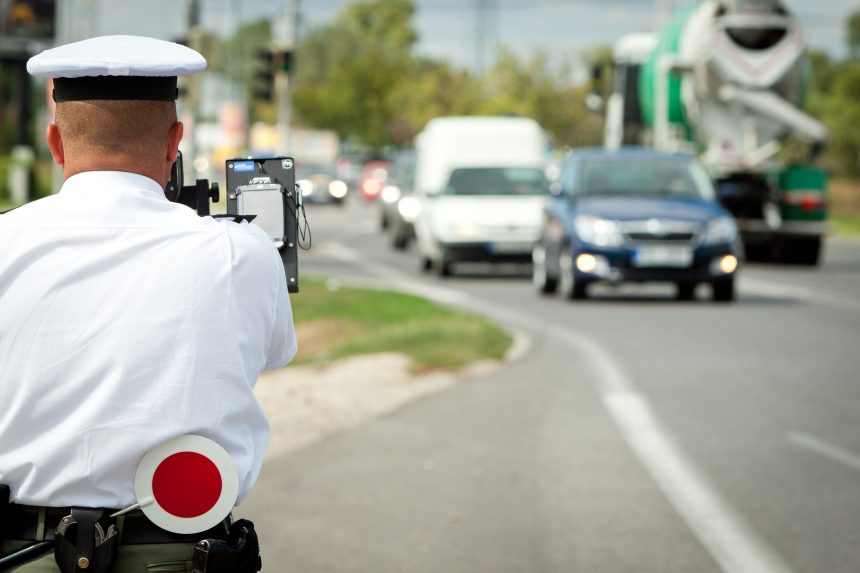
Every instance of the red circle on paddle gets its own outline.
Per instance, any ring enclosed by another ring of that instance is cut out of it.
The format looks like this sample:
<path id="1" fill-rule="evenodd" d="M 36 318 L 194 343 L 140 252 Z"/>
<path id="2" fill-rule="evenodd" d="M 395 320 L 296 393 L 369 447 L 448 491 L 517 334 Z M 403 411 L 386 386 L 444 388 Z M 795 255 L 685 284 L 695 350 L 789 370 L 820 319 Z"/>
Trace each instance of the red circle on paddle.
<path id="1" fill-rule="evenodd" d="M 207 457 L 195 452 L 184 451 L 172 454 L 163 460 L 157 467 L 152 478 L 152 492 L 157 504 L 170 514 L 182 518 L 192 518 L 202 515 L 212 509 L 219 500 L 222 490 L 222 478 L 217 466 Z"/>

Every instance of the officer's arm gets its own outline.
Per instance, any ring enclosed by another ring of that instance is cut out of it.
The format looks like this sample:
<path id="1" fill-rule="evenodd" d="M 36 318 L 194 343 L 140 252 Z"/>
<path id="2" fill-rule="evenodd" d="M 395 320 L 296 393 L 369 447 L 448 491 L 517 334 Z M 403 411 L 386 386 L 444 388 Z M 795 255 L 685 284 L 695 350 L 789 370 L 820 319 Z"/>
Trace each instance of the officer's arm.
<path id="1" fill-rule="evenodd" d="M 285 275 L 279 258 L 278 262 L 278 272 L 277 291 L 273 316 L 272 333 L 268 351 L 266 363 L 264 369 L 267 370 L 281 367 L 290 362 L 297 352 L 297 345 L 290 300 L 288 294 Z"/>

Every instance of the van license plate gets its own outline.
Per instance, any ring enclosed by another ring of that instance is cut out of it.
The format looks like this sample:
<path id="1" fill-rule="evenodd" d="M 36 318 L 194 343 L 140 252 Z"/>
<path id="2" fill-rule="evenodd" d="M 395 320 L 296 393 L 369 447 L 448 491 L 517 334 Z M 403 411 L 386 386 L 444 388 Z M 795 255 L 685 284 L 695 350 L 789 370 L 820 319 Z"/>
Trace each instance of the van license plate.
<path id="1" fill-rule="evenodd" d="M 654 245 L 652 246 L 640 246 L 634 250 L 632 263 L 636 267 L 664 267 L 683 268 L 690 267 L 693 261 L 693 253 L 692 248 L 685 246 Z"/>

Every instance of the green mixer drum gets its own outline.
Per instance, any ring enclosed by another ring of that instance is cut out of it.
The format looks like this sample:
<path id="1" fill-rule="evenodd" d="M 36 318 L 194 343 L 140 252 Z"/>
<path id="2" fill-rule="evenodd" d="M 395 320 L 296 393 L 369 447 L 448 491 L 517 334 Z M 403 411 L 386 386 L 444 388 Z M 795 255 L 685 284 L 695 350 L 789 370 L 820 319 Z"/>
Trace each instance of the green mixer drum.
<path id="1" fill-rule="evenodd" d="M 660 57 L 665 54 L 675 55 L 679 52 L 680 41 L 686 25 L 695 7 L 692 7 L 683 11 L 670 21 L 662 31 L 656 46 L 643 66 L 642 72 L 640 76 L 639 94 L 643 116 L 643 120 L 646 125 L 652 126 L 654 121 L 655 89 L 655 83 L 657 79 L 657 65 Z M 670 73 L 668 83 L 669 123 L 681 124 L 690 132 L 689 126 L 684 110 L 681 98 L 681 76 Z"/>

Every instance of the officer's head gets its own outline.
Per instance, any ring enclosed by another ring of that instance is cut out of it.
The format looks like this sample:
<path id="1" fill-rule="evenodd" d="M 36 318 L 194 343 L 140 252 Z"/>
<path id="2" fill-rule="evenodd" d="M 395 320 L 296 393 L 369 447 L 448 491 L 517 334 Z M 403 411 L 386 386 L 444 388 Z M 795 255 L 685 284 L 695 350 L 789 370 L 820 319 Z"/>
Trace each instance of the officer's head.
<path id="1" fill-rule="evenodd" d="M 149 177 L 166 186 L 184 129 L 176 116 L 177 77 L 205 69 L 206 61 L 196 52 L 183 46 L 150 38 L 131 36 L 104 36 L 48 50 L 30 59 L 28 69 L 32 75 L 54 77 L 55 122 L 47 126 L 46 139 L 55 161 L 62 166 L 65 178 L 84 171 L 115 170 L 138 173 Z"/>
<path id="2" fill-rule="evenodd" d="M 177 121 L 175 104 L 171 102 L 136 100 L 89 100 L 57 103 L 55 123 L 49 125 L 46 132 L 47 142 L 56 163 L 62 166 L 66 178 L 83 171 L 106 170 L 130 171 L 149 176 L 165 187 L 169 178 L 170 168 L 176 157 L 183 130 L 182 124 Z"/>

